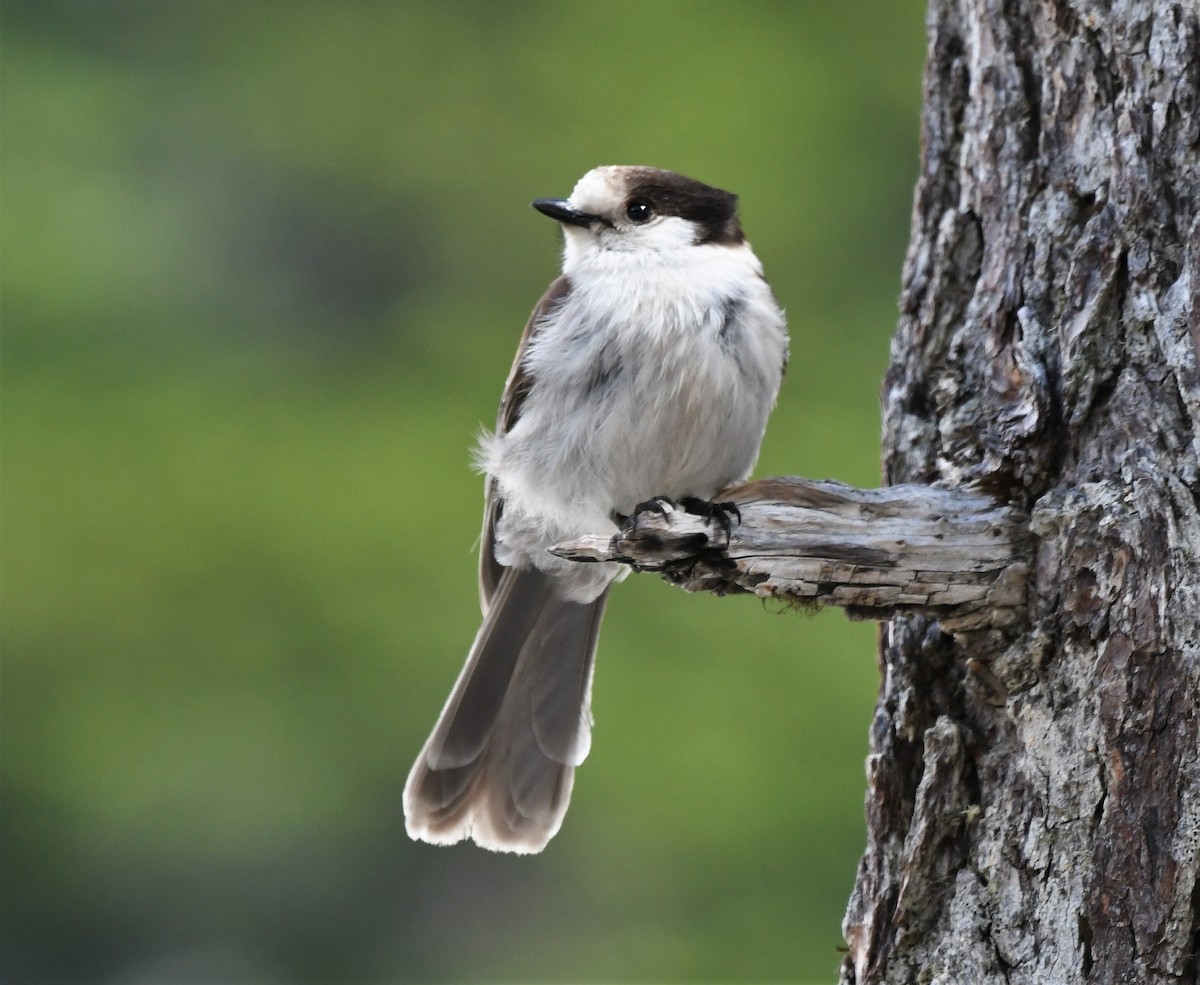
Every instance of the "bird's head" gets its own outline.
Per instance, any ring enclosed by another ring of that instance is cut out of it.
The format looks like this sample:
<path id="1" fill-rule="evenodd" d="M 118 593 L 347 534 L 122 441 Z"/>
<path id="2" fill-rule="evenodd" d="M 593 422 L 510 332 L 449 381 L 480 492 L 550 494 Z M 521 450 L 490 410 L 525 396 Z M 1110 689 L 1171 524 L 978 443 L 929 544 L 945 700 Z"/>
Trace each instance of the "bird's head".
<path id="1" fill-rule="evenodd" d="M 735 208 L 738 196 L 673 172 L 643 166 L 601 166 L 582 176 L 568 199 L 539 199 L 531 205 L 563 225 L 568 258 L 585 256 L 596 251 L 659 254 L 683 251 L 700 246 L 737 246 L 745 241 Z"/>

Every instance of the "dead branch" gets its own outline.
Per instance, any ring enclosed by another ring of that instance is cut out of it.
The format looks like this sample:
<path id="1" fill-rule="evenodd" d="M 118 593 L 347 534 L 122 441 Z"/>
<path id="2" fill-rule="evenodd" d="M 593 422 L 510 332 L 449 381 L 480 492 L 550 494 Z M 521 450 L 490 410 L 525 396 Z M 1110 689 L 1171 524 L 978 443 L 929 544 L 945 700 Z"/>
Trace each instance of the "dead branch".
<path id="1" fill-rule="evenodd" d="M 1024 619 L 1026 586 L 1032 551 L 1028 514 L 977 491 L 908 485 L 866 490 L 835 482 L 786 477 L 763 479 L 728 490 L 720 498 L 735 503 L 742 516 L 726 531 L 720 522 L 675 509 L 643 511 L 617 536 L 588 535 L 552 548 L 556 555 L 577 561 L 613 561 L 656 572 L 688 591 L 745 592 L 797 602 L 843 606 L 851 618 L 886 619 L 902 611 L 936 615 L 945 631 L 958 632 L 1011 626 Z"/>

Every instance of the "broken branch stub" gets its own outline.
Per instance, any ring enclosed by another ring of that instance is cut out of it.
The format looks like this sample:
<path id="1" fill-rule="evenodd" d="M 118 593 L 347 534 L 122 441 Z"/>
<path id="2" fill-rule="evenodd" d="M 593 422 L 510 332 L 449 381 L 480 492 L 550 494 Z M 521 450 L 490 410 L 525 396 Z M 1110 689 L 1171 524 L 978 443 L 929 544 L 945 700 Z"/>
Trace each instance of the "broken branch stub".
<path id="1" fill-rule="evenodd" d="M 844 607 L 851 618 L 886 619 L 899 612 L 920 612 L 937 617 L 945 631 L 958 632 L 1015 626 L 1025 618 L 1026 584 L 1032 559 L 1032 537 L 1026 512 L 977 491 L 910 485 L 864 490 L 836 482 L 784 477 L 759 480 L 725 491 L 720 497 L 737 505 L 742 517 L 727 532 L 719 521 L 676 510 L 643 511 L 632 526 L 613 536 L 586 536 L 551 548 L 557 556 L 579 561 L 613 561 L 656 572 L 688 591 L 743 592 L 795 602 L 832 604 Z"/>

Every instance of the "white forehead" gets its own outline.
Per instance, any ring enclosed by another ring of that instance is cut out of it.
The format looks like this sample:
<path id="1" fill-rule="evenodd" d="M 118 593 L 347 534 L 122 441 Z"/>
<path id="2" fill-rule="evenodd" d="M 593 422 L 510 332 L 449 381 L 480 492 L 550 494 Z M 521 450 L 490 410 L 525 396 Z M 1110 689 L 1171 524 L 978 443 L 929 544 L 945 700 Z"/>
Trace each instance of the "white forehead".
<path id="1" fill-rule="evenodd" d="M 571 207 L 581 211 L 601 213 L 612 208 L 623 200 L 626 188 L 625 173 L 628 169 L 623 166 L 600 166 L 586 173 L 576 184 L 569 199 Z"/>

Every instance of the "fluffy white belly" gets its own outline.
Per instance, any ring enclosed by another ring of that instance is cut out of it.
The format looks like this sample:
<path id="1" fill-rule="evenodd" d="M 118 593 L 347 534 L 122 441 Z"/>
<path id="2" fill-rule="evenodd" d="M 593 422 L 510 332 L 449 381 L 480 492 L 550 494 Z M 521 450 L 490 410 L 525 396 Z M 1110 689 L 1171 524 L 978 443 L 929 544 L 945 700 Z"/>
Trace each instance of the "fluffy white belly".
<path id="1" fill-rule="evenodd" d="M 497 537 L 511 549 L 527 552 L 537 566 L 547 544 L 570 537 L 613 529 L 611 514 L 632 512 L 634 505 L 655 496 L 710 498 L 722 488 L 745 477 L 752 468 L 780 380 L 786 343 L 781 315 L 764 283 L 760 295 L 725 295 L 718 289 L 690 305 L 674 302 L 669 292 L 632 301 L 618 313 L 602 310 L 584 294 L 574 295 L 544 328 L 525 356 L 533 384 L 510 431 L 485 442 L 480 458 L 487 472 L 497 480 L 505 506 Z"/>

